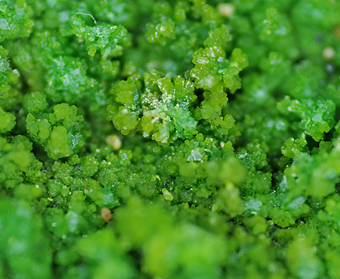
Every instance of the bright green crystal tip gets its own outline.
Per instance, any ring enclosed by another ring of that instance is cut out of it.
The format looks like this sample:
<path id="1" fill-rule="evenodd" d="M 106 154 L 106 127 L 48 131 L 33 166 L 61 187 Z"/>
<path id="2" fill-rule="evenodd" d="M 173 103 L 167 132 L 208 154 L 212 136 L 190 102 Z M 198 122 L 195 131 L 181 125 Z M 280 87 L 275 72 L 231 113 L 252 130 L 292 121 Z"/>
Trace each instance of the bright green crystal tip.
<path id="1" fill-rule="evenodd" d="M 303 279 L 340 278 L 340 47 L 340 1 L 312 0 L 105 0 L 101 1 L 29 0 L 0 0 L 0 278 L 117 279 L 251 279 Z"/>

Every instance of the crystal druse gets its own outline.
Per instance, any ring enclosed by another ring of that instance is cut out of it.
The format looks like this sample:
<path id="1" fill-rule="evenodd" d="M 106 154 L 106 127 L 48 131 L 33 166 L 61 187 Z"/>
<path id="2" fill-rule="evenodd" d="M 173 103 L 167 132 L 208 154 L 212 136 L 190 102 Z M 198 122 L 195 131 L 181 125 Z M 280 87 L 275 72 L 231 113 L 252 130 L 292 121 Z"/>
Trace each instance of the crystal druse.
<path id="1" fill-rule="evenodd" d="M 0 0 L 0 278 L 125 279 L 287 279 L 340 278 L 340 7 L 340 0 L 142 0 Z"/>

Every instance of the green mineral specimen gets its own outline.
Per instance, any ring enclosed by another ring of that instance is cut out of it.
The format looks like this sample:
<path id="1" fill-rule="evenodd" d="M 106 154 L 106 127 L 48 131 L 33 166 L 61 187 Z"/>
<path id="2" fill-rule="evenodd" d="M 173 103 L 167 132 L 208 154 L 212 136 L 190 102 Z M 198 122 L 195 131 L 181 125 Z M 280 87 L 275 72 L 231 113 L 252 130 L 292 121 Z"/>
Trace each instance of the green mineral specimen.
<path id="1" fill-rule="evenodd" d="M 340 29 L 340 2 L 335 0 L 107 0 L 100 1 L 32 0 L 0 0 L 0 278 L 123 279 L 247 279 L 335 279 L 340 278 Z"/>

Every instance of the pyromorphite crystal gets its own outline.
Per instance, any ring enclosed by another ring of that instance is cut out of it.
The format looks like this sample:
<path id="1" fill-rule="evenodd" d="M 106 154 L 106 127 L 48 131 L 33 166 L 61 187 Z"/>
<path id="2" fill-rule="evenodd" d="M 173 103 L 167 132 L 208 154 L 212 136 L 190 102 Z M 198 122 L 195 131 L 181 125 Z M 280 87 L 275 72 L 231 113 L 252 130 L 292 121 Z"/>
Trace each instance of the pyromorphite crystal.
<path id="1" fill-rule="evenodd" d="M 201 279 L 279 279 L 292 278 L 303 279 L 340 278 L 340 84 L 340 2 L 312 0 L 135 0 L 75 1 L 53 0 L 0 0 L 0 278 L 34 278 Z"/>

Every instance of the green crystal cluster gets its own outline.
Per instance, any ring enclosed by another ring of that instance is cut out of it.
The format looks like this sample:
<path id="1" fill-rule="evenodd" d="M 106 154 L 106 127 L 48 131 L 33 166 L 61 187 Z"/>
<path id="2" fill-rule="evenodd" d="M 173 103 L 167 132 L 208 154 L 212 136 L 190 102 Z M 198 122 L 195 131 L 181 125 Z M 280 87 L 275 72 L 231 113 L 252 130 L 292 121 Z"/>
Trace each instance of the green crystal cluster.
<path id="1" fill-rule="evenodd" d="M 127 0 L 80 1 L 58 0 L 0 0 L 0 278 L 125 279 L 265 279 L 297 279 L 340 278 L 340 7 L 340 2 L 335 0 Z"/>

